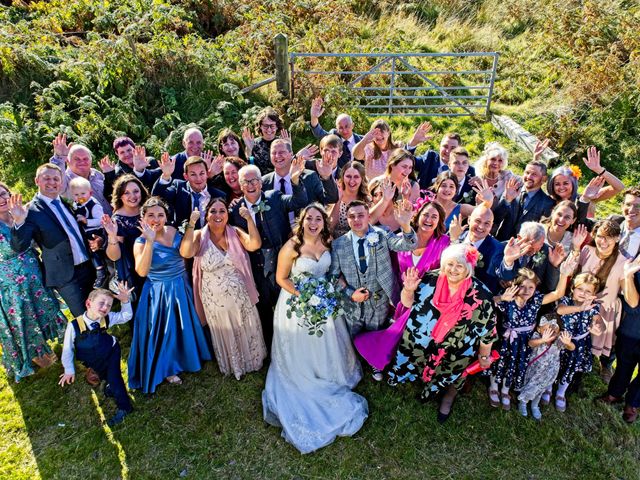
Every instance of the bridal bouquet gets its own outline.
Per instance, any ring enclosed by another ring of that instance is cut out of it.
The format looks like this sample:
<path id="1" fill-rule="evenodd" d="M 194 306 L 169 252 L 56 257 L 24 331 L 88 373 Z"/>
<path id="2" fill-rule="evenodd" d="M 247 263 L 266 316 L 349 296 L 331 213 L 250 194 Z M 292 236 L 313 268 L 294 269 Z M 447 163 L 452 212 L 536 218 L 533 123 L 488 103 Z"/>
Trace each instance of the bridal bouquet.
<path id="1" fill-rule="evenodd" d="M 303 328 L 307 328 L 309 335 L 322 336 L 324 326 L 331 318 L 335 318 L 346 313 L 350 305 L 344 292 L 338 285 L 336 279 L 322 277 L 318 278 L 307 274 L 298 276 L 293 279 L 296 289 L 300 292 L 299 296 L 292 295 L 287 301 L 289 308 L 287 312 L 288 319 L 295 315 L 299 318 L 298 325 Z"/>

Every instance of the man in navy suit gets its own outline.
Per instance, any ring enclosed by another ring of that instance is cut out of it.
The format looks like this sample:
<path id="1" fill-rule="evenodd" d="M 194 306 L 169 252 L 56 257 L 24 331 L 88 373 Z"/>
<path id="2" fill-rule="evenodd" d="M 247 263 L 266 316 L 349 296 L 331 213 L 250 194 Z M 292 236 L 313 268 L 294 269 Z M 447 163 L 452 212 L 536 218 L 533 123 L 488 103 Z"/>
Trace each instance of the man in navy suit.
<path id="1" fill-rule="evenodd" d="M 206 222 L 206 207 L 211 199 L 221 197 L 226 199 L 226 194 L 222 191 L 214 188 L 208 180 L 209 169 L 205 161 L 200 157 L 191 157 L 184 163 L 184 180 L 177 180 L 171 176 L 176 165 L 175 160 L 168 158 L 168 154 L 164 153 L 162 157 L 160 166 L 162 174 L 153 187 L 152 194 L 162 197 L 170 206 L 173 215 L 172 224 L 179 228 L 185 220 L 189 220 L 192 211 L 198 207 L 200 214 L 200 218 L 196 223 L 195 229 L 202 228 Z"/>
<path id="2" fill-rule="evenodd" d="M 162 172 L 159 167 L 157 161 L 152 157 L 147 157 L 145 148 L 141 146 L 136 146 L 132 139 L 125 136 L 115 138 L 113 144 L 113 148 L 118 160 L 114 165 L 107 161 L 101 160 L 100 166 L 104 174 L 104 194 L 106 198 L 111 198 L 114 182 L 121 176 L 127 174 L 133 174 L 138 177 L 147 190 L 151 190 L 154 184 L 160 176 Z"/>
<path id="3" fill-rule="evenodd" d="M 332 135 L 321 140 L 321 149 L 324 153 L 322 159 L 316 163 L 317 173 L 306 168 L 299 177 L 305 188 L 308 203 L 318 202 L 324 205 L 336 203 L 338 199 L 338 188 L 332 173 L 336 166 L 338 157 L 332 158 L 326 153 L 326 149 L 322 149 L 322 143 L 327 138 L 336 137 Z M 277 139 L 271 144 L 270 153 L 270 159 L 275 171 L 262 176 L 262 188 L 266 191 L 275 189 L 280 191 L 284 194 L 293 194 L 292 183 L 290 172 L 293 156 L 291 145 L 288 140 Z M 293 211 L 288 214 L 292 227 L 295 220 Z"/>
<path id="4" fill-rule="evenodd" d="M 540 281 L 540 292 L 549 293 L 555 289 L 559 280 L 559 266 L 566 256 L 564 249 L 560 246 L 549 248 L 545 243 L 545 230 L 542 224 L 535 222 L 525 222 L 521 227 L 517 238 L 512 238 L 504 244 L 503 258 L 497 270 L 498 277 L 505 282 L 509 282 L 515 279 L 519 269 L 525 267 L 531 269 L 536 274 Z"/>
<path id="5" fill-rule="evenodd" d="M 304 185 L 300 178 L 304 168 L 304 158 L 297 158 L 292 161 L 289 173 L 292 186 L 292 195 L 284 194 L 278 189 L 263 192 L 261 172 L 257 166 L 249 165 L 242 167 L 239 172 L 239 181 L 244 196 L 230 209 L 229 224 L 248 230 L 246 221 L 239 213 L 240 207 L 244 205 L 251 214 L 261 235 L 262 245 L 260 249 L 254 252 L 249 252 L 253 275 L 259 295 L 257 307 L 261 321 L 265 343 L 270 350 L 273 333 L 273 308 L 277 301 L 280 289 L 277 285 L 275 279 L 276 263 L 279 250 L 288 239 L 291 232 L 289 214 L 307 205 L 307 196 Z"/>
<path id="6" fill-rule="evenodd" d="M 82 315 L 85 310 L 85 301 L 92 288 L 95 278 L 95 272 L 89 259 L 88 247 L 77 222 L 69 207 L 62 201 L 60 194 L 63 188 L 63 174 L 61 169 L 54 164 L 48 163 L 37 168 L 35 182 L 38 187 L 38 193 L 26 208 L 19 195 L 11 199 L 11 213 L 15 222 L 11 232 L 11 247 L 18 252 L 24 251 L 31 246 L 31 242 L 35 241 L 41 249 L 44 274 L 45 285 L 56 289 L 75 317 Z"/>
<path id="7" fill-rule="evenodd" d="M 310 124 L 312 132 L 315 138 L 320 139 L 328 135 L 335 135 L 339 136 L 343 143 L 342 153 L 338 160 L 338 172 L 347 163 L 353 160 L 352 152 L 354 147 L 362 138 L 362 136 L 353 132 L 353 122 L 350 116 L 344 113 L 338 115 L 335 124 L 335 128 L 329 131 L 325 131 L 319 123 L 319 117 L 324 113 L 323 100 L 320 96 L 312 100 L 311 113 L 311 119 Z"/>
<path id="8" fill-rule="evenodd" d="M 183 178 L 185 162 L 191 157 L 198 157 L 202 156 L 204 145 L 203 135 L 199 128 L 195 127 L 191 127 L 184 132 L 182 144 L 185 149 L 184 151 L 174 155 L 172 158 L 175 164 L 175 168 L 171 178 L 179 180 Z"/>
<path id="9" fill-rule="evenodd" d="M 462 142 L 459 134 L 453 132 L 449 132 L 444 135 L 440 143 L 439 152 L 433 150 L 429 150 L 424 154 L 416 157 L 414 171 L 416 172 L 417 180 L 422 190 L 430 188 L 435 178 L 442 172 L 450 169 L 450 153 L 461 145 Z M 431 124 L 428 122 L 423 122 L 416 130 L 406 149 L 414 154 L 418 145 L 432 138 L 428 133 L 431 129 Z M 467 174 L 471 177 L 475 177 L 475 169 L 469 165 Z"/>
<path id="10" fill-rule="evenodd" d="M 533 160 L 526 165 L 523 175 L 523 186 L 520 192 L 508 185 L 502 198 L 494 209 L 495 223 L 498 227 L 495 237 L 503 242 L 515 236 L 524 222 L 539 222 L 542 217 L 549 217 L 555 204 L 554 200 L 544 192 L 541 188 L 547 177 L 547 166 L 543 161 Z"/>
<path id="11" fill-rule="evenodd" d="M 473 189 L 471 181 L 473 177 L 469 172 L 470 168 L 469 161 L 469 154 L 464 147 L 458 147 L 450 152 L 448 165 L 451 171 L 455 174 L 458 181 L 458 190 L 453 199 L 456 203 L 461 203 L 475 205 L 475 200 L 476 194 Z M 493 223 L 493 215 L 491 220 Z"/>
<path id="12" fill-rule="evenodd" d="M 484 283 L 492 292 L 497 292 L 500 287 L 499 283 L 500 279 L 497 275 L 497 270 L 502 262 L 503 257 L 504 245 L 500 242 L 490 235 L 494 217 L 491 209 L 483 205 L 478 205 L 472 212 L 468 219 L 469 231 L 460 233 L 461 229 L 456 230 L 453 225 L 450 230 L 451 242 L 468 243 L 476 247 L 481 255 L 475 268 L 474 272 L 474 276 Z"/>

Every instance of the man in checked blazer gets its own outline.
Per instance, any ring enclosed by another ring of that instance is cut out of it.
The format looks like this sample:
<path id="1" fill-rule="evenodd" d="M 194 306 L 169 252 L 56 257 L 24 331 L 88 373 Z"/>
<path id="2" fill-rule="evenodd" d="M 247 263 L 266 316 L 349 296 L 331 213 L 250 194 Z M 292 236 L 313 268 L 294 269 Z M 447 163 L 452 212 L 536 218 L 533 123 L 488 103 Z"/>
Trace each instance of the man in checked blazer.
<path id="1" fill-rule="evenodd" d="M 556 202 L 541 189 L 547 177 L 547 166 L 543 161 L 533 160 L 526 165 L 523 175 L 523 186 L 520 192 L 507 184 L 504 195 L 494 210 L 495 219 L 494 224 L 497 229 L 495 235 L 498 240 L 505 241 L 516 236 L 524 222 L 539 222 L 543 216 L 548 218 Z"/>
<path id="2" fill-rule="evenodd" d="M 412 205 L 408 202 L 395 212 L 396 219 L 401 227 L 402 233 L 397 235 L 369 224 L 369 212 L 366 203 L 357 200 L 350 203 L 347 208 L 347 215 L 350 231 L 332 242 L 332 259 L 330 274 L 341 278 L 346 284 L 346 291 L 356 306 L 355 312 L 346 316 L 345 320 L 352 337 L 363 330 L 378 330 L 384 327 L 389 317 L 389 311 L 399 300 L 399 283 L 391 264 L 390 251 L 410 251 L 417 247 L 417 237 L 410 225 L 412 214 Z"/>

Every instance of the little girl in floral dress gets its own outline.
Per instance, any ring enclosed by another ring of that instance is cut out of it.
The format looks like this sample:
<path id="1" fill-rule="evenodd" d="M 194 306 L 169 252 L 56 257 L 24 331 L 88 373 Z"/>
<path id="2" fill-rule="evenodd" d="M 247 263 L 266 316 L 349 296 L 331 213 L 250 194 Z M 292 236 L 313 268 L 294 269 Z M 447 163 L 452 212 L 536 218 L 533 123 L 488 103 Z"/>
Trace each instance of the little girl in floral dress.
<path id="1" fill-rule="evenodd" d="M 555 405 L 558 411 L 564 412 L 566 408 L 566 400 L 565 395 L 568 387 L 577 372 L 585 373 L 591 371 L 593 361 L 592 348 L 592 335 L 599 336 L 604 330 L 604 324 L 599 314 L 600 306 L 594 299 L 599 285 L 599 279 L 590 273 L 582 273 L 574 277 L 571 297 L 567 296 L 560 299 L 557 312 L 561 317 L 561 322 L 563 329 L 569 332 L 576 347 L 574 350 L 566 350 L 562 352 L 560 359 L 560 372 L 558 378 L 558 386 L 555 399 Z M 550 396 L 550 391 L 545 393 Z"/>

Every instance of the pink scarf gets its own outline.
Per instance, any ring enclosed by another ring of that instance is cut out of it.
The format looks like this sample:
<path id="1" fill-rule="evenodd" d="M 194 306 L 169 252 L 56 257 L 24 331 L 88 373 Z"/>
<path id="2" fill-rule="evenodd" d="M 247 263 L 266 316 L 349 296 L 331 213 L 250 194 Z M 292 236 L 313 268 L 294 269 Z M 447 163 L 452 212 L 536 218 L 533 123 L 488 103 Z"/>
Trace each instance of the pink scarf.
<path id="1" fill-rule="evenodd" d="M 243 247 L 237 234 L 233 227 L 226 225 L 225 232 L 228 247 L 227 254 L 235 267 L 242 275 L 251 302 L 254 306 L 258 301 L 258 294 L 252 274 L 248 255 L 246 251 Z M 195 307 L 202 324 L 206 324 L 206 320 L 201 298 L 202 272 L 201 267 L 202 257 L 209 246 L 210 235 L 208 225 L 200 230 L 200 245 L 199 250 L 194 258 L 193 269 L 193 284 Z"/>
<path id="2" fill-rule="evenodd" d="M 428 241 L 423 253 L 420 258 L 416 266 L 421 277 L 428 271 L 440 268 L 440 257 L 445 248 L 449 246 L 450 242 L 450 239 L 448 235 L 442 235 L 438 237 L 433 237 Z M 412 255 L 413 255 L 411 251 L 405 252 L 397 252 L 397 257 L 399 266 L 400 274 L 401 275 L 410 267 L 414 266 Z"/>
<path id="3" fill-rule="evenodd" d="M 463 316 L 464 300 L 467 293 L 472 283 L 471 277 L 462 281 L 458 289 L 452 296 L 450 295 L 448 281 L 445 275 L 442 273 L 438 276 L 432 304 L 437 308 L 441 314 L 432 331 L 431 336 L 436 343 L 441 343 L 451 330 Z"/>

